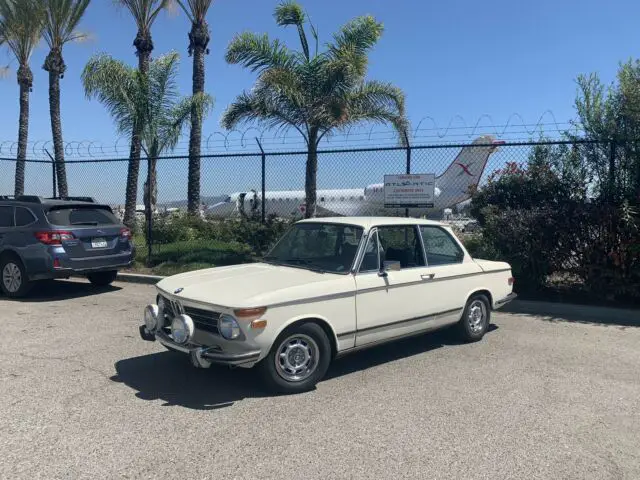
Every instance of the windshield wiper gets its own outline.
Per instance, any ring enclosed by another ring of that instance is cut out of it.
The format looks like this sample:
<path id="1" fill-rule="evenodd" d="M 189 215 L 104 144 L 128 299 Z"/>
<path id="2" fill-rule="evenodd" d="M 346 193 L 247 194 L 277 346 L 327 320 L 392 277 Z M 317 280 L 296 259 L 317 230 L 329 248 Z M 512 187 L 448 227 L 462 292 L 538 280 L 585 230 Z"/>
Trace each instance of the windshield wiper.
<path id="1" fill-rule="evenodd" d="M 262 259 L 266 261 L 277 265 L 286 266 L 290 266 L 296 268 L 301 268 L 305 269 L 319 273 L 326 273 L 325 271 L 318 268 L 312 266 L 312 261 L 304 259 L 295 258 L 283 259 L 278 259 L 278 257 L 272 256 L 267 256 Z"/>

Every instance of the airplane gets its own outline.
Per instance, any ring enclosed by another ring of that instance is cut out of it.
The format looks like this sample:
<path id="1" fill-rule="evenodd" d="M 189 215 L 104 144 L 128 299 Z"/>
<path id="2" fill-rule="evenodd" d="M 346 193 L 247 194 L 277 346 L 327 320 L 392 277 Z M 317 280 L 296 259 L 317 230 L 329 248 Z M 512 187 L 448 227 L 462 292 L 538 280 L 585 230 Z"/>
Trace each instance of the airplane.
<path id="1" fill-rule="evenodd" d="M 471 187 L 477 186 L 484 171 L 489 158 L 505 142 L 498 141 L 491 135 L 477 137 L 472 144 L 464 147 L 444 172 L 435 178 L 434 205 L 430 208 L 409 208 L 409 216 L 422 216 L 434 211 L 440 211 L 469 199 Z M 316 215 L 322 216 L 404 215 L 405 208 L 386 208 L 384 202 L 384 182 L 360 188 L 342 189 L 325 189 L 317 191 L 317 200 Z M 206 211 L 207 216 L 215 218 L 225 218 L 260 213 L 262 204 L 262 194 L 255 190 L 244 192 L 236 192 L 226 197 L 224 201 L 211 206 Z M 265 212 L 267 216 L 272 215 L 283 218 L 299 217 L 304 215 L 306 192 L 302 191 L 265 191 Z"/>

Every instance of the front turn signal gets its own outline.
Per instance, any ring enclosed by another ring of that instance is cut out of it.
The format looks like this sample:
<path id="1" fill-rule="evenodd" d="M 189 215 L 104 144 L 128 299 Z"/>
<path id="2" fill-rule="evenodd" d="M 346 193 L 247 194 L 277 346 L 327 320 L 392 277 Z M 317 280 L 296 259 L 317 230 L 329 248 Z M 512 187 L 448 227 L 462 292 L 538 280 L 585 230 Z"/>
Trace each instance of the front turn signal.
<path id="1" fill-rule="evenodd" d="M 261 307 L 257 308 L 235 309 L 234 314 L 237 319 L 242 320 L 250 321 L 258 319 L 267 312 L 267 307 Z"/>
<path id="2" fill-rule="evenodd" d="M 251 329 L 262 329 L 266 328 L 267 324 L 267 320 L 253 320 L 250 325 Z"/>

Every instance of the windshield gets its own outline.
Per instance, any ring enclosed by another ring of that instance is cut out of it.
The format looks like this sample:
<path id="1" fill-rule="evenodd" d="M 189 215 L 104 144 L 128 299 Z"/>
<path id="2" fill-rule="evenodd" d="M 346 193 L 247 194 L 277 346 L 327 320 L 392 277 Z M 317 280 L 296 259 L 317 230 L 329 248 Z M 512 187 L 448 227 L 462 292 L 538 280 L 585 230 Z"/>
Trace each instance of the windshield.
<path id="1" fill-rule="evenodd" d="M 323 272 L 347 274 L 351 270 L 363 232 L 363 228 L 346 225 L 342 225 L 323 223 L 300 223 L 293 226 L 282 238 L 263 260 L 268 263 L 298 267 Z"/>

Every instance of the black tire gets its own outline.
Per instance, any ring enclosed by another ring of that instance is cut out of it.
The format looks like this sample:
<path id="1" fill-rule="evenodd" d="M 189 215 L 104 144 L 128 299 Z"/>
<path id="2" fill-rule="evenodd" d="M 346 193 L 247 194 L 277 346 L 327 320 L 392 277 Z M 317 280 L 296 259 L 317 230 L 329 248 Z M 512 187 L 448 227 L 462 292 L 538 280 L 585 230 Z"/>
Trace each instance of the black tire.
<path id="1" fill-rule="evenodd" d="M 117 271 L 106 271 L 104 272 L 100 272 L 92 273 L 87 275 L 88 280 L 95 286 L 104 287 L 111 285 L 116 279 L 117 275 Z"/>
<path id="2" fill-rule="evenodd" d="M 20 258 L 13 254 L 9 254 L 3 256 L 0 260 L 0 287 L 5 295 L 10 298 L 23 298 L 31 290 L 33 283 L 29 281 L 26 271 Z M 11 276 L 20 283 L 16 284 L 9 281 L 5 283 L 5 273 Z"/>
<path id="3" fill-rule="evenodd" d="M 287 394 L 300 393 L 311 390 L 325 375 L 332 359 L 332 349 L 328 338 L 323 328 L 313 322 L 308 322 L 291 327 L 283 332 L 274 343 L 267 357 L 258 364 L 257 368 L 266 387 L 270 392 Z M 276 367 L 276 358 L 286 343 L 292 342 L 297 338 L 307 342 L 307 347 L 302 346 L 298 349 L 306 351 L 310 348 L 317 351 L 315 364 L 311 373 L 303 379 L 294 381 L 286 379 L 283 367 Z"/>
<path id="4" fill-rule="evenodd" d="M 488 329 L 491 319 L 491 310 L 490 303 L 486 296 L 481 294 L 477 294 L 470 297 L 466 305 L 461 318 L 458 324 L 458 331 L 462 338 L 466 342 L 475 342 L 481 340 Z M 482 317 L 479 321 L 477 316 L 480 310 Z M 473 314 L 475 311 L 475 317 Z"/>

